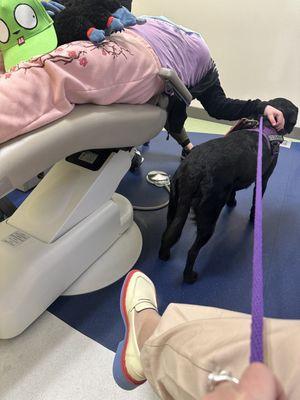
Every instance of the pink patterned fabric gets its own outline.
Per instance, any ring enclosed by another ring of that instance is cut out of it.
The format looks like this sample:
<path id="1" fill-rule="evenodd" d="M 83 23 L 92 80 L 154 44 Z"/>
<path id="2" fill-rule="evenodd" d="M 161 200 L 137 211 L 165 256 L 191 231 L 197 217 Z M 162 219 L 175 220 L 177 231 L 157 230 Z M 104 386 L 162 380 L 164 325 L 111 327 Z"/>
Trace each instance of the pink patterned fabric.
<path id="1" fill-rule="evenodd" d="M 163 84 L 158 75 L 161 65 L 156 55 L 148 43 L 142 38 L 130 31 L 114 35 L 97 48 L 91 42 L 76 42 L 62 46 L 51 53 L 19 65 L 9 72 L 0 75 L 0 143 L 4 142 L 61 118 L 71 112 L 75 104 L 92 103 L 100 105 L 109 105 L 115 103 L 138 104 L 144 104 L 152 97 L 163 90 Z"/>

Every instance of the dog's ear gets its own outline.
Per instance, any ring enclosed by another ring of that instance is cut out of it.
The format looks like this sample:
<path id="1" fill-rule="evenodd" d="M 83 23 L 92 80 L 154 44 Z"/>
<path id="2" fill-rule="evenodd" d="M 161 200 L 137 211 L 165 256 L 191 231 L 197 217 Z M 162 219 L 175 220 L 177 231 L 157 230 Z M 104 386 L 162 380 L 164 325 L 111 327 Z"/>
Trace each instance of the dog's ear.
<path id="1" fill-rule="evenodd" d="M 291 133 L 297 122 L 298 112 L 298 108 L 290 101 L 284 98 L 276 98 L 269 101 L 268 100 L 268 104 L 280 110 L 284 114 L 285 122 L 284 133 Z"/>

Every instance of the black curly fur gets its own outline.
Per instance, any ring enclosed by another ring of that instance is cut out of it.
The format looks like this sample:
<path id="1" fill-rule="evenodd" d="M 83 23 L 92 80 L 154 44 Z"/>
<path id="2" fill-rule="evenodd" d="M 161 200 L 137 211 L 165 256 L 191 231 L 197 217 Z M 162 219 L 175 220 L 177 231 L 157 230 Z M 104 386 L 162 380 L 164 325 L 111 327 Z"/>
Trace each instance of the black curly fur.
<path id="1" fill-rule="evenodd" d="M 167 220 L 167 227 L 162 237 L 161 246 L 159 253 L 160 258 L 165 261 L 169 259 L 171 248 L 179 239 L 190 209 L 194 210 L 197 227 L 197 236 L 194 243 L 189 251 L 184 272 L 184 282 L 192 283 L 197 279 L 197 274 L 194 270 L 194 264 L 200 250 L 210 239 L 213 234 L 218 218 L 225 204 L 229 207 L 236 207 L 236 191 L 249 187 L 255 181 L 257 161 L 257 135 L 247 129 L 234 131 L 225 137 L 212 140 L 195 147 L 181 164 L 172 179 L 169 206 Z M 291 132 L 297 121 L 298 109 L 295 105 L 286 99 L 279 98 L 268 101 L 268 104 L 282 111 L 285 119 L 285 130 L 280 134 L 286 134 Z M 264 139 L 263 154 L 263 194 L 266 189 L 268 181 L 276 166 L 278 154 L 272 155 L 267 144 Z M 253 221 L 255 213 L 254 196 L 249 220 Z M 271 126 L 265 116 L 264 126 Z"/>
<path id="2" fill-rule="evenodd" d="M 81 40 L 87 40 L 87 30 L 93 27 L 98 29 L 105 30 L 108 19 L 111 15 L 121 7 L 121 3 L 116 0 L 64 0 L 63 3 L 65 5 L 66 9 L 55 17 L 54 24 L 57 33 L 58 41 L 58 45 L 60 45 L 74 41 Z"/>

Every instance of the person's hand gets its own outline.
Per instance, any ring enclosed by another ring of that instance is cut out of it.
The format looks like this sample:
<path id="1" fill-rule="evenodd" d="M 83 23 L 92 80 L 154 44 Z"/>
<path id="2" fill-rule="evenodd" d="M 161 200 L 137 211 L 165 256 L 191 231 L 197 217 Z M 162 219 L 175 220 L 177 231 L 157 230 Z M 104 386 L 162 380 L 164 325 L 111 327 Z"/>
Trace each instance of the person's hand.
<path id="1" fill-rule="evenodd" d="M 59 13 L 65 9 L 65 6 L 55 1 L 43 1 L 41 2 L 44 7 L 49 15 L 52 17 Z"/>
<path id="2" fill-rule="evenodd" d="M 247 368 L 242 377 L 238 385 L 228 382 L 222 383 L 216 386 L 215 390 L 204 397 L 203 400 L 288 400 L 279 382 L 270 369 L 263 364 L 258 363 L 254 363 Z"/>
<path id="3" fill-rule="evenodd" d="M 269 105 L 267 105 L 264 111 L 264 115 L 267 116 L 270 122 L 274 128 L 278 131 L 284 130 L 283 129 L 285 125 L 285 121 L 283 113 L 279 110 Z"/>

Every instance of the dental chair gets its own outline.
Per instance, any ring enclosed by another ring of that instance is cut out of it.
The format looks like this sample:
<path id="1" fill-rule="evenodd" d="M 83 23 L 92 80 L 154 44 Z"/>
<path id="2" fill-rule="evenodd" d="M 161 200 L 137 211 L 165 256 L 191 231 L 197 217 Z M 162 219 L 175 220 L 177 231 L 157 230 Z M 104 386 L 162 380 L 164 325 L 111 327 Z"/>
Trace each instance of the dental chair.
<path id="1" fill-rule="evenodd" d="M 135 147 L 149 141 L 163 129 L 166 119 L 167 96 L 160 95 L 152 104 L 99 106 L 95 105 L 79 105 L 66 117 L 33 132 L 26 134 L 0 145 L 0 198 L 29 181 L 43 171 L 53 166 L 47 174 L 12 216 L 0 223 L 0 339 L 12 338 L 22 332 L 47 309 L 50 304 L 61 295 L 83 294 L 100 289 L 118 280 L 129 271 L 139 257 L 142 246 L 142 238 L 139 229 L 133 220 L 133 210 L 129 200 L 114 192 L 130 167 Z M 173 71 L 162 69 L 160 75 L 188 105 L 192 96 Z"/>

